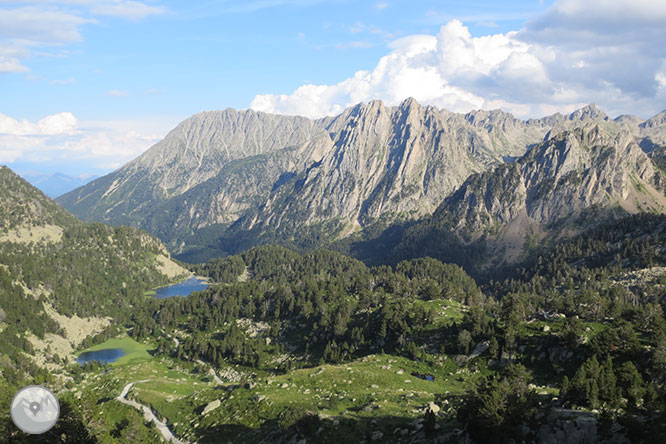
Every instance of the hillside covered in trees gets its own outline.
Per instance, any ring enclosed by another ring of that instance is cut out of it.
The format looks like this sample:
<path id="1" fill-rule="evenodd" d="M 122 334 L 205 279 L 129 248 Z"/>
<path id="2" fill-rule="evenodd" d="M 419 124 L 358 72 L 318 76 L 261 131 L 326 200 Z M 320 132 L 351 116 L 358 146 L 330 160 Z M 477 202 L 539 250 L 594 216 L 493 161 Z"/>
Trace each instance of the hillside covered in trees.
<path id="1" fill-rule="evenodd" d="M 577 235 L 537 247 L 519 263 L 475 281 L 461 266 L 422 256 L 388 265 L 371 266 L 338 252 L 321 249 L 301 254 L 281 246 L 264 246 L 183 269 L 169 260 L 163 245 L 145 233 L 131 228 L 80 223 L 4 168 L 0 176 L 17 205 L 3 201 L 0 261 L 0 319 L 4 340 L 0 346 L 1 402 L 7 406 L 16 388 L 30 383 L 50 386 L 62 400 L 62 420 L 48 437 L 55 442 L 156 442 L 160 432 L 141 413 L 117 399 L 125 387 L 126 398 L 148 407 L 182 442 L 398 442 L 631 442 L 663 442 L 666 422 L 666 255 L 662 240 L 666 234 L 666 217 L 649 213 L 612 219 Z M 156 299 L 145 292 L 190 272 L 209 279 L 210 287 L 185 297 Z M 130 356 L 111 364 L 76 364 L 72 357 L 89 347 L 104 348 L 106 344 L 124 344 Z M 2 439 L 33 443 L 3 416 L 0 425 Z M 77 337 L 72 322 L 84 329 Z"/>
<path id="2" fill-rule="evenodd" d="M 0 327 L 3 339 L 0 343 L 0 399 L 4 416 L 8 411 L 8 404 L 16 388 L 29 384 L 52 384 L 58 379 L 53 370 L 73 359 L 73 351 L 86 337 L 103 331 L 116 332 L 132 319 L 134 309 L 152 302 L 144 296 L 145 291 L 170 282 L 178 273 L 187 275 L 187 271 L 172 263 L 164 246 L 147 233 L 131 228 L 82 223 L 7 168 L 0 167 L 0 292 Z M 170 263 L 177 271 L 166 271 Z"/>

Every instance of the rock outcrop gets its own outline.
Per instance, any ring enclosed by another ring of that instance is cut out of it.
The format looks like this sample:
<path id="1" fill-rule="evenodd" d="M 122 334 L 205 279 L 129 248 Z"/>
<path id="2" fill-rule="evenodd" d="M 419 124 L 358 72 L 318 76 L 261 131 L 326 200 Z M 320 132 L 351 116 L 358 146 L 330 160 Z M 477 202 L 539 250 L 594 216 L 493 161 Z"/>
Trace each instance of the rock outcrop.
<path id="1" fill-rule="evenodd" d="M 396 251 L 408 255 L 407 251 L 423 246 L 426 250 L 435 248 L 433 239 L 441 238 L 441 232 L 450 233 L 466 245 L 481 239 L 488 245 L 501 248 L 505 259 L 512 260 L 518 257 L 528 236 L 542 237 L 564 222 L 591 210 L 617 211 L 630 213 L 645 212 L 666 213 L 666 198 L 663 191 L 663 174 L 640 147 L 631 133 L 621 130 L 614 135 L 597 123 L 591 123 L 582 127 L 562 132 L 536 146 L 515 162 L 503 164 L 489 171 L 470 176 L 461 187 L 449 196 L 432 215 L 408 230 Z M 587 226 L 594 225 L 598 220 L 582 221 Z"/>

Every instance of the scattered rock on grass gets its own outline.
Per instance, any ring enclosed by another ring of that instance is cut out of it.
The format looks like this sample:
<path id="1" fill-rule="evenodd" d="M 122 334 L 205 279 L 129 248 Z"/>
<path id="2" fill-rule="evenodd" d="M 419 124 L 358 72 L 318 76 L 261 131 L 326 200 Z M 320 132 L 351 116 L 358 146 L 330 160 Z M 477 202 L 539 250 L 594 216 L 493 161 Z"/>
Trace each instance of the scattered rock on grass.
<path id="1" fill-rule="evenodd" d="M 221 401 L 218 399 L 207 404 L 202 413 L 204 416 L 206 415 L 217 408 L 221 405 Z"/>
<path id="2" fill-rule="evenodd" d="M 426 412 L 431 412 L 435 414 L 439 412 L 440 411 L 440 407 L 435 403 L 430 401 L 426 407 Z"/>

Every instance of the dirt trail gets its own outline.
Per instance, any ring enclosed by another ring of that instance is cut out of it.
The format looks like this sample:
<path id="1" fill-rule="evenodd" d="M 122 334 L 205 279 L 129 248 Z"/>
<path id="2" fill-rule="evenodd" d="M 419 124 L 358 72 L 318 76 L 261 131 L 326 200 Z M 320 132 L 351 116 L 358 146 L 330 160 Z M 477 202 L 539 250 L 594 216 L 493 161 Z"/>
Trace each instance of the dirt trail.
<path id="1" fill-rule="evenodd" d="M 132 382 L 126 385 L 120 395 L 116 399 L 122 403 L 133 407 L 140 411 L 142 411 L 144 415 L 144 419 L 154 422 L 158 430 L 166 441 L 176 444 L 189 444 L 185 441 L 182 441 L 175 437 L 175 436 L 170 430 L 165 423 L 159 420 L 154 414 L 150 408 L 131 400 L 125 398 L 135 383 L 148 382 L 150 380 L 143 380 L 141 381 Z"/>

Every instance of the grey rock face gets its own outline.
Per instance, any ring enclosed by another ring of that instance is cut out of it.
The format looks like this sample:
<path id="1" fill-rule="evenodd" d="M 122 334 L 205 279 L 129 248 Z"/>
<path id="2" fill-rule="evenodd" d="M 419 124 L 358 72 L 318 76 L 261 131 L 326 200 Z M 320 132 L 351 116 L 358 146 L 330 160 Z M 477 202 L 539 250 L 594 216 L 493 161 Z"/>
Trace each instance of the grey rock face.
<path id="1" fill-rule="evenodd" d="M 313 122 L 305 118 L 258 113 L 251 110 L 241 111 L 229 109 L 219 112 L 205 112 L 196 115 L 178 125 L 167 137 L 123 169 L 131 171 L 145 171 L 167 195 L 180 194 L 185 191 L 217 174 L 222 166 L 232 161 L 272 152 L 287 147 L 307 144 L 318 136 L 325 138 L 325 134 L 315 126 Z"/>
<path id="2" fill-rule="evenodd" d="M 326 132 L 318 128 L 313 121 L 302 117 L 292 117 L 229 109 L 223 111 L 205 112 L 193 116 L 180 124 L 162 140 L 139 157 L 112 173 L 61 197 L 58 201 L 72 212 L 85 220 L 93 220 L 140 226 L 141 221 L 161 204 L 224 172 L 230 166 L 239 166 L 235 162 L 278 151 L 287 148 L 294 148 L 305 157 L 300 158 L 303 162 L 313 161 L 325 151 L 330 142 Z M 187 212 L 191 208 L 180 208 Z"/>
<path id="3" fill-rule="evenodd" d="M 653 143 L 662 145 L 666 145 L 666 110 L 665 110 L 648 120 L 639 124 L 639 136 L 647 138 Z"/>
<path id="4" fill-rule="evenodd" d="M 666 198 L 663 191 L 663 174 L 636 142 L 634 135 L 622 129 L 615 134 L 603 128 L 601 123 L 596 122 L 560 133 L 533 148 L 514 163 L 500 165 L 492 170 L 470 176 L 463 185 L 446 199 L 434 214 L 408 231 L 399 249 L 407 249 L 407 244 L 420 242 L 434 235 L 434 230 L 443 230 L 454 234 L 464 242 L 472 242 L 483 237 L 493 246 L 514 249 L 513 253 L 504 251 L 508 260 L 517 259 L 528 234 L 543 238 L 558 223 L 593 208 L 608 209 L 621 209 L 630 213 L 645 211 L 666 213 Z M 595 221 L 590 219 L 587 225 L 594 225 Z"/>
<path id="5" fill-rule="evenodd" d="M 339 239 L 380 219 L 413 218 L 432 214 L 451 192 L 462 205 L 446 210 L 457 217 L 457 228 L 478 229 L 492 223 L 503 224 L 526 212 L 528 217 L 546 224 L 590 203 L 603 203 L 618 197 L 626 201 L 635 174 L 640 182 L 649 183 L 654 172 L 650 162 L 635 142 L 649 139 L 648 147 L 656 148 L 666 133 L 665 117 L 660 115 L 645 122 L 627 115 L 612 121 L 593 104 L 572 113 L 522 121 L 503 111 L 475 111 L 463 115 L 420 105 L 410 98 L 397 107 L 388 107 L 377 101 L 351 107 L 338 116 L 319 120 L 232 110 L 199 113 L 178 125 L 167 137 L 138 158 L 114 172 L 61 197 L 57 201 L 82 219 L 138 226 L 156 234 L 177 252 L 185 238 L 206 227 L 232 227 L 232 232 L 278 233 L 280 238 L 294 236 L 305 227 L 329 224 L 337 230 L 331 236 Z M 465 182 L 470 175 L 492 170 L 492 183 Z M 579 174 L 594 166 L 600 172 L 578 187 Z M 547 144 L 531 150 L 526 158 L 516 161 L 532 147 L 546 140 Z M 479 191 L 480 186 L 493 186 L 504 192 Z M 580 133 L 569 131 L 563 140 L 556 138 L 564 131 L 577 129 Z M 551 193 L 548 188 L 561 183 L 558 193 Z M 614 148 L 612 154 L 601 149 L 610 143 Z M 565 181 L 571 184 L 563 194 Z"/>
<path id="6" fill-rule="evenodd" d="M 410 98 L 397 107 L 386 107 L 379 101 L 356 105 L 335 118 L 319 121 L 333 138 L 333 145 L 320 162 L 302 173 L 296 186 L 283 188 L 243 224 L 243 228 L 268 227 L 290 231 L 303 224 L 314 224 L 333 219 L 340 220 L 345 234 L 356 230 L 382 217 L 400 214 L 415 217 L 432 213 L 443 198 L 454 190 L 472 173 L 486 170 L 489 166 L 501 163 L 505 158 L 522 155 L 528 145 L 542 140 L 549 127 L 539 120 L 529 124 L 501 111 L 479 111 L 462 115 L 422 106 Z"/>

